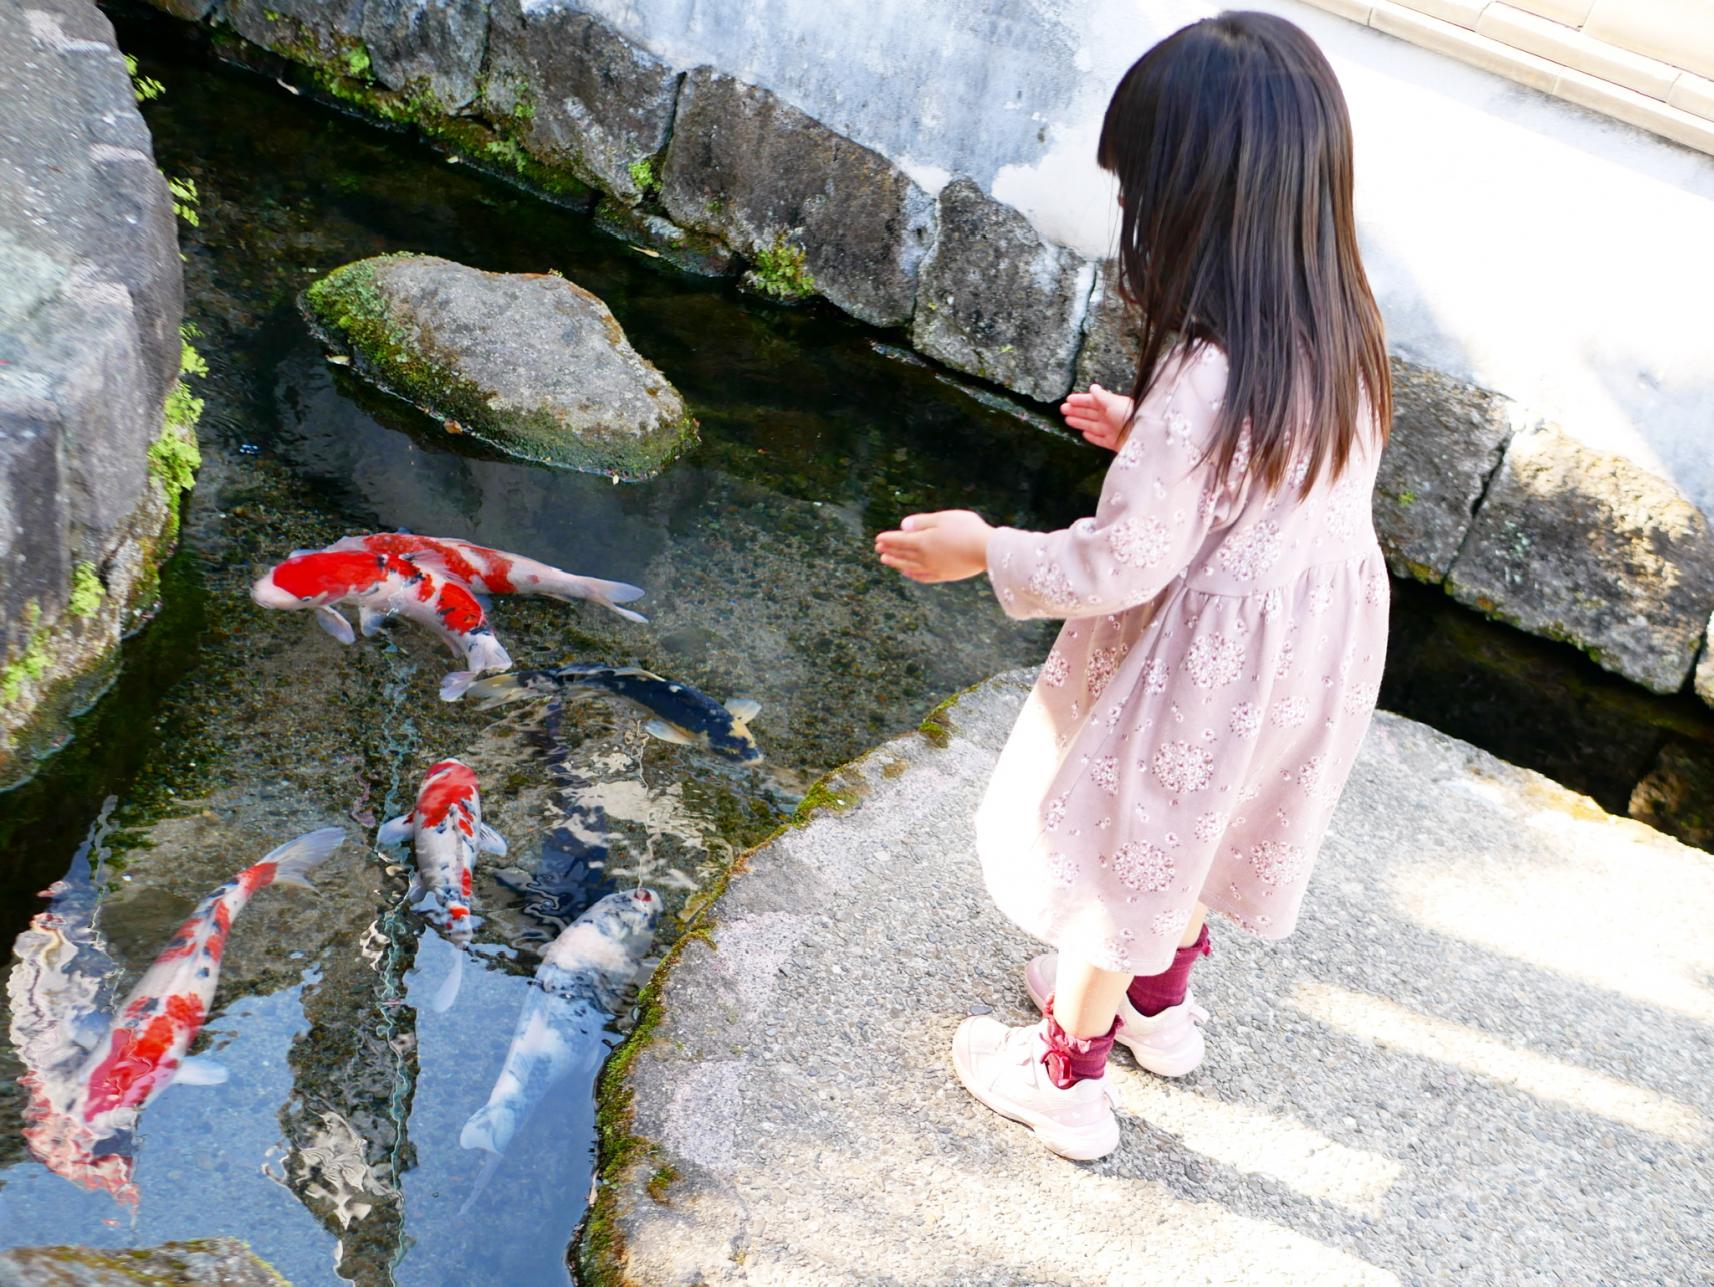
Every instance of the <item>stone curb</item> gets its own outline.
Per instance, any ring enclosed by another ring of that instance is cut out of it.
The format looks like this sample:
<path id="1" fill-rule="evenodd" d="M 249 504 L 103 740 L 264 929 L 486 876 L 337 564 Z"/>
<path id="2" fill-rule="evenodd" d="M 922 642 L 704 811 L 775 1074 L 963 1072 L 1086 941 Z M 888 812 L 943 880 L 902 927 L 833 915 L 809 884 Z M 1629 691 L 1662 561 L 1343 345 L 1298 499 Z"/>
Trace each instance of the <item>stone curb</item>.
<path id="1" fill-rule="evenodd" d="M 411 18 L 404 0 L 284 0 L 263 10 L 258 0 L 151 0 L 169 13 L 207 18 L 310 68 L 332 95 L 395 121 L 409 122 L 487 166 L 516 155 L 515 168 L 531 183 L 560 173 L 607 190 L 613 202 L 639 206 L 654 241 L 670 235 L 652 200 L 680 227 L 724 243 L 753 264 L 745 282 L 778 299 L 818 294 L 862 321 L 911 327 L 913 345 L 947 364 L 1030 398 L 1053 402 L 1076 381 L 1127 389 L 1134 355 L 1110 262 L 1096 264 L 1042 239 L 1023 216 L 957 177 L 932 199 L 892 162 L 820 123 L 770 92 L 707 66 L 679 74 L 595 17 L 564 4 L 523 10 L 518 0 L 461 0 L 440 23 Z M 1701 609 L 1707 542 L 1686 529 L 1688 503 L 1669 486 L 1620 458 L 1584 453 L 1577 468 L 1559 471 L 1565 494 L 1521 505 L 1512 474 L 1498 475 L 1508 444 L 1534 419 L 1507 397 L 1394 355 L 1396 422 L 1378 482 L 1374 520 L 1393 573 L 1447 587 L 1460 601 L 1525 630 L 1569 642 L 1626 678 L 1661 692 L 1683 688 L 1703 638 L 1697 694 L 1714 706 L 1714 635 L 1686 624 Z M 1626 503 L 1613 487 L 1620 478 L 1672 517 L 1633 525 L 1632 552 L 1661 536 L 1633 578 L 1613 550 L 1595 557 L 1576 611 L 1535 591 L 1536 566 L 1514 557 L 1520 541 L 1538 551 L 1567 531 L 1567 515 Z M 436 93 L 460 99 L 465 81 L 481 86 L 480 106 L 495 134 L 467 138 L 468 118 L 448 116 Z M 1589 468 L 1610 481 L 1598 497 L 1583 491 Z M 447 87 L 437 91 L 429 72 L 439 57 Z M 368 81 L 371 52 L 381 88 Z"/>

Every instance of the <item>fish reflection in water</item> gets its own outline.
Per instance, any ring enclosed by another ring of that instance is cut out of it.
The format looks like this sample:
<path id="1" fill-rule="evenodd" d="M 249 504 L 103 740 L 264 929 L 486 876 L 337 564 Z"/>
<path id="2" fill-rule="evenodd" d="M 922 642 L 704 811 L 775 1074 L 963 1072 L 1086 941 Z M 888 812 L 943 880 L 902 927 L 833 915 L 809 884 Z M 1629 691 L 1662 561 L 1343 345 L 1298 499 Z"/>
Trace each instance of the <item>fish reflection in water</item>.
<path id="1" fill-rule="evenodd" d="M 67 933 L 67 907 L 84 916 L 77 884 L 88 886 L 88 909 L 93 911 L 93 880 L 75 865 L 66 901 L 37 917 L 17 945 L 21 961 L 8 983 L 13 1005 L 14 1042 L 27 1067 L 21 1082 L 29 1093 L 24 1138 L 33 1154 L 56 1173 L 86 1188 L 107 1191 L 123 1204 L 136 1206 L 133 1133 L 141 1112 L 171 1083 L 212 1084 L 225 1080 L 225 1070 L 207 1060 L 186 1056 L 208 1016 L 232 922 L 255 894 L 272 883 L 308 885 L 307 873 L 325 861 L 347 837 L 341 828 L 325 828 L 288 841 L 211 893 L 190 915 L 109 1019 L 90 1005 L 102 989 L 62 985 L 74 975 L 65 961 L 65 945 L 78 941 Z"/>
<path id="2" fill-rule="evenodd" d="M 469 686 L 468 695 L 487 705 L 555 696 L 575 687 L 609 692 L 644 707 L 656 716 L 642 726 L 650 736 L 671 743 L 702 746 L 724 757 L 744 763 L 760 763 L 764 757 L 748 725 L 760 711 L 760 703 L 748 698 L 732 698 L 722 704 L 690 685 L 637 668 L 572 662 L 559 668 L 527 670 L 485 678 Z"/>
<path id="3" fill-rule="evenodd" d="M 548 1091 L 577 1071 L 592 1078 L 608 1052 L 602 1036 L 652 944 L 661 909 L 660 897 L 648 888 L 606 895 L 590 907 L 546 948 L 488 1101 L 468 1119 L 460 1134 L 460 1145 L 492 1154 L 466 1206 L 478 1195 L 521 1125 Z"/>

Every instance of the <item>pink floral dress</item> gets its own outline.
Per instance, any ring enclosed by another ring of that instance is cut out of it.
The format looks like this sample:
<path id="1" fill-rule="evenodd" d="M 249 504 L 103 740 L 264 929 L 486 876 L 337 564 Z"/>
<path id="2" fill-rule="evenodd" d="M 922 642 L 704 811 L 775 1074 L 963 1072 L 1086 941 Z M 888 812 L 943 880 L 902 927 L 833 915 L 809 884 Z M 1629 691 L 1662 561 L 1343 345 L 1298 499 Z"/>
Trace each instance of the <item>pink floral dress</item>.
<path id="1" fill-rule="evenodd" d="M 990 892 L 1005 915 L 1037 938 L 1107 969 L 1147 975 L 1166 968 L 1197 900 L 1263 938 L 1283 937 L 1293 929 L 1313 861 L 1372 714 L 1386 650 L 1389 588 L 1369 511 L 1380 447 L 1362 434 L 1344 473 L 1300 496 L 1303 469 L 1273 494 L 1234 471 L 1232 484 L 1218 489 L 1204 457 L 1227 378 L 1224 354 L 1207 347 L 1173 359 L 1140 411 L 1109 470 L 1095 515 L 1054 534 L 998 528 L 987 547 L 990 580 L 1008 615 L 1067 619 L 1006 744 L 976 819 L 978 849 Z"/>

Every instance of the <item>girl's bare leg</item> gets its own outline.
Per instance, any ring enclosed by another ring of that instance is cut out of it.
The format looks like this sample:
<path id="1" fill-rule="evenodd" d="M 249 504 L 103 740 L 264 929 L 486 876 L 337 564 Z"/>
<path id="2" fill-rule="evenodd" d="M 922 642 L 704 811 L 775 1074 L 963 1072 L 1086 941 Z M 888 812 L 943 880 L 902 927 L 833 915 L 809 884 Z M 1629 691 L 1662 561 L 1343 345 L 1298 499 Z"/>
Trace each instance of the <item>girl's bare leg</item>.
<path id="1" fill-rule="evenodd" d="M 1112 1029 L 1121 1001 L 1132 978 L 1130 974 L 1100 969 L 1086 961 L 1061 952 L 1054 986 L 1053 1015 L 1065 1033 L 1072 1038 L 1106 1037 Z"/>
<path id="2" fill-rule="evenodd" d="M 1199 902 L 1194 907 L 1193 913 L 1184 933 L 1181 937 L 1180 947 L 1187 947 L 1193 945 L 1197 940 L 1206 921 L 1207 908 Z"/>

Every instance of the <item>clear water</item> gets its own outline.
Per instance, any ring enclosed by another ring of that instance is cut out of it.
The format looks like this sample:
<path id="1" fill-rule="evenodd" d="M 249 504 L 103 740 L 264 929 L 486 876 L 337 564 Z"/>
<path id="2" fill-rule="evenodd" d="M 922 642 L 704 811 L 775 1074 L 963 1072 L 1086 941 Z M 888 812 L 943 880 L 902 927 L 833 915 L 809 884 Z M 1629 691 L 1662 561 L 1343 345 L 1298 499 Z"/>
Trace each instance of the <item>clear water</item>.
<path id="1" fill-rule="evenodd" d="M 780 309 L 673 270 L 596 231 L 587 217 L 532 199 L 410 143 L 287 95 L 271 83 L 151 45 L 148 32 L 126 33 L 168 94 L 148 108 L 162 168 L 198 184 L 200 227 L 184 230 L 189 315 L 211 367 L 201 434 L 206 460 L 158 621 L 127 646 L 124 677 L 38 779 L 0 798 L 7 867 L 0 885 L 0 930 L 10 940 L 42 906 L 35 894 L 61 875 L 108 794 L 118 796 L 98 924 L 127 986 L 198 898 L 286 837 L 338 823 L 352 835 L 311 894 L 267 889 L 237 921 L 207 1033 L 233 1077 L 221 1087 L 172 1087 L 143 1114 L 136 1149 L 137 1214 L 49 1172 L 23 1152 L 16 1055 L 0 1042 L 0 1245 L 78 1241 L 115 1246 L 224 1233 L 243 1236 L 295 1283 L 564 1282 L 566 1247 L 587 1198 L 595 1133 L 589 1076 L 559 1087 L 464 1217 L 483 1156 L 458 1147 L 459 1126 L 487 1098 L 543 942 L 594 898 L 645 880 L 668 900 L 659 949 L 669 946 L 678 914 L 731 852 L 770 831 L 818 774 L 916 722 L 939 698 L 998 669 L 1040 659 L 1046 633 L 1007 622 L 979 585 L 937 591 L 904 582 L 873 562 L 872 533 L 910 508 L 974 505 L 1021 524 L 1066 522 L 1098 485 L 1101 462 L 1083 447 L 962 395 L 925 369 L 878 352 L 876 336 L 822 308 Z M 470 446 L 324 362 L 294 304 L 317 271 L 395 248 L 430 251 L 496 270 L 558 270 L 606 299 L 635 345 L 677 383 L 703 424 L 701 445 L 660 479 L 639 486 L 512 462 Z M 763 705 L 752 726 L 769 759 L 754 769 L 645 737 L 636 711 L 594 695 L 549 708 L 481 712 L 435 699 L 448 656 L 408 626 L 344 649 L 298 614 L 268 614 L 249 603 L 247 584 L 271 560 L 346 532 L 396 527 L 458 535 L 647 588 L 645 628 L 584 605 L 501 601 L 496 624 L 518 663 L 625 662 Z M 408 855 L 368 847 L 376 822 L 406 809 L 425 766 L 454 753 L 479 771 L 488 818 L 512 848 L 479 871 L 476 889 L 485 955 L 447 1014 L 420 1003 L 441 981 L 452 950 L 402 908 Z"/>
<path id="2" fill-rule="evenodd" d="M 136 1213 L 50 1173 L 24 1151 L 17 1057 L 0 1023 L 0 1245 L 77 1242 L 116 1247 L 225 1233 L 244 1237 L 294 1283 L 564 1283 L 566 1246 L 586 1202 L 595 1145 L 590 1077 L 568 1081 L 541 1108 L 465 1215 L 483 1158 L 458 1146 L 459 1126 L 487 1098 L 542 943 L 598 896 L 646 880 L 668 899 L 658 950 L 727 854 L 767 834 L 819 773 L 916 722 L 940 698 L 999 669 L 1040 660 L 1049 629 L 1006 622 L 981 584 L 916 588 L 873 563 L 872 533 L 913 508 L 971 506 L 1009 524 L 1055 527 L 1088 510 L 1104 463 L 1094 451 L 975 399 L 825 308 L 782 309 L 676 272 L 595 230 L 588 218 L 517 193 L 427 150 L 200 59 L 147 25 L 121 32 L 168 94 L 148 108 L 162 168 L 198 184 L 201 226 L 184 230 L 189 315 L 211 367 L 201 433 L 206 461 L 156 622 L 126 646 L 122 678 L 37 779 L 0 797 L 0 936 L 23 931 L 113 795 L 112 833 L 102 837 L 98 928 L 126 986 L 200 897 L 283 839 L 318 826 L 345 824 L 352 840 L 320 877 L 321 892 L 264 890 L 234 930 L 205 1043 L 234 1074 L 220 1087 L 172 1087 L 144 1113 L 136 1146 Z M 463 442 L 327 364 L 296 313 L 295 296 L 317 273 L 366 254 L 424 250 L 496 270 L 558 270 L 605 298 L 637 347 L 674 380 L 702 421 L 702 445 L 658 480 L 634 486 L 507 461 Z M 459 535 L 648 588 L 646 628 L 581 605 L 502 601 L 496 624 L 520 665 L 586 660 L 641 664 L 722 697 L 754 696 L 766 765 L 746 769 L 643 736 L 636 712 L 596 696 L 494 715 L 434 698 L 448 657 L 410 627 L 343 649 L 301 616 L 265 613 L 247 599 L 248 581 L 288 550 L 386 526 Z M 1663 742 L 1714 749 L 1706 711 L 1638 696 L 1566 652 L 1448 610 L 1435 594 L 1400 587 L 1387 703 L 1559 775 L 1618 809 Z M 408 855 L 369 847 L 376 822 L 406 809 L 425 766 L 450 753 L 473 765 L 511 855 L 478 871 L 483 954 L 449 1013 L 423 1005 L 448 969 L 450 948 L 403 909 Z"/>

